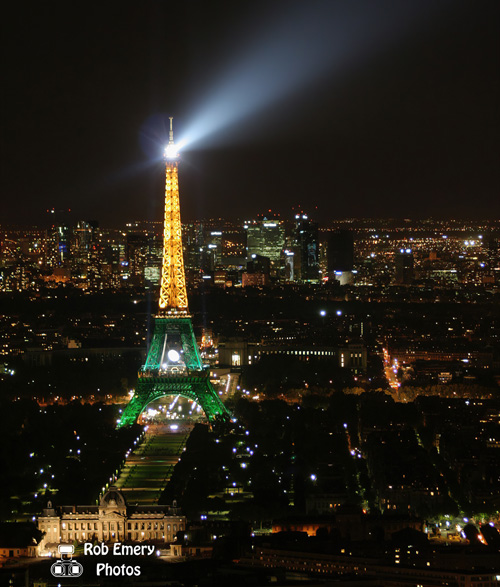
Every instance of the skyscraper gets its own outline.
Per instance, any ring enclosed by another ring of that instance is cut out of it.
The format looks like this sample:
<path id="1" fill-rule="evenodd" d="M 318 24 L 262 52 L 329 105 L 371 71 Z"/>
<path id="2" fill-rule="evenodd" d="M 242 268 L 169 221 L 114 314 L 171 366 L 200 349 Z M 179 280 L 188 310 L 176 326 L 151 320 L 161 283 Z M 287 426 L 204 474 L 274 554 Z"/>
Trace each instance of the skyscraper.
<path id="1" fill-rule="evenodd" d="M 411 283 L 414 277 L 414 257 L 411 249 L 402 249 L 395 253 L 395 282 L 398 284 L 402 284 L 407 285 Z"/>
<path id="2" fill-rule="evenodd" d="M 47 265 L 51 267 L 58 267 L 65 266 L 69 260 L 71 255 L 72 225 L 70 218 L 70 210 L 58 210 L 52 209 L 47 211 L 50 215 L 50 219 L 52 223 L 51 227 L 47 232 L 47 239 L 46 237 L 47 249 L 46 255 L 47 261 Z"/>
<path id="3" fill-rule="evenodd" d="M 253 255 L 259 255 L 269 258 L 271 265 L 271 274 L 275 274 L 278 272 L 281 256 L 285 241 L 285 230 L 283 222 L 278 219 L 269 219 L 265 216 L 263 219 L 247 222 L 244 226 L 247 232 L 247 260 L 251 260 Z"/>
<path id="4" fill-rule="evenodd" d="M 201 259 L 200 267 L 206 272 L 212 272 L 221 267 L 222 263 L 222 245 L 223 233 L 219 230 L 205 230 L 203 239 L 204 245 L 200 247 Z"/>
<path id="5" fill-rule="evenodd" d="M 198 270 L 202 267 L 202 254 L 204 250 L 204 245 L 203 224 L 199 222 L 184 224 L 183 226 L 182 235 L 185 264 L 187 269 Z"/>
<path id="6" fill-rule="evenodd" d="M 297 266 L 300 280 L 304 282 L 315 282 L 319 280 L 319 251 L 318 228 L 318 223 L 312 222 L 306 214 L 300 213 L 295 216 L 295 231 L 294 238 L 296 253 L 299 259 Z"/>

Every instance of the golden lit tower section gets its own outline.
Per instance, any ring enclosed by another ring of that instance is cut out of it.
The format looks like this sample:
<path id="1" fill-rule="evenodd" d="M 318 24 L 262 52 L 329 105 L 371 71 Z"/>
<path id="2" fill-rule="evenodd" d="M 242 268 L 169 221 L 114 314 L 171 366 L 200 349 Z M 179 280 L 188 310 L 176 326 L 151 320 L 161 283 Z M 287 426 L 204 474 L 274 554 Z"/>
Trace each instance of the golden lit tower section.
<path id="1" fill-rule="evenodd" d="M 169 143 L 165 150 L 166 171 L 165 186 L 165 203 L 164 224 L 163 257 L 159 306 L 160 310 L 159 315 L 164 317 L 187 316 L 189 312 L 184 269 L 178 180 L 178 154 L 173 140 L 172 117 L 170 117 Z"/>

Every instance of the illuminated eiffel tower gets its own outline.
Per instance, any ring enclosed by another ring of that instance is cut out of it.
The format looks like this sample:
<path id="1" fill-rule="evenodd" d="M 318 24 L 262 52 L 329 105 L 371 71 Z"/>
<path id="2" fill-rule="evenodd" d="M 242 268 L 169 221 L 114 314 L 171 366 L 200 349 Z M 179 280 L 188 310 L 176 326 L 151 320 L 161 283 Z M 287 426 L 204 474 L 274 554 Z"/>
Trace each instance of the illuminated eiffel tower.
<path id="1" fill-rule="evenodd" d="M 165 151 L 166 168 L 163 249 L 163 257 L 159 303 L 159 311 L 155 318 L 154 332 L 145 363 L 139 372 L 135 393 L 125 409 L 117 427 L 133 425 L 149 403 L 163 396 L 170 395 L 178 395 L 194 401 L 200 405 L 211 424 L 224 423 L 230 420 L 229 413 L 220 400 L 209 380 L 209 373 L 203 367 L 193 330 L 191 318 L 188 307 L 182 245 L 178 177 L 178 154 L 173 140 L 172 119 L 170 117 L 170 128 L 169 143 Z"/>

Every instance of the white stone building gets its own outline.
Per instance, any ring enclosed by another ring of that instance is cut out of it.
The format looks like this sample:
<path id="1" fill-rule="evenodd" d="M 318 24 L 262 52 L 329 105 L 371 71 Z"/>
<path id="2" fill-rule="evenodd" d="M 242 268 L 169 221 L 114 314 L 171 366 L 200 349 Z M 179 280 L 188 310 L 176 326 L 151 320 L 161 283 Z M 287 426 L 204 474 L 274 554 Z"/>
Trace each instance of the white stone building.
<path id="1" fill-rule="evenodd" d="M 161 544 L 167 544 L 173 542 L 178 531 L 186 530 L 186 518 L 180 514 L 180 508 L 168 506 L 127 506 L 124 496 L 118 489 L 111 487 L 103 496 L 98 506 L 64 506 L 56 507 L 49 501 L 37 521 L 38 529 L 46 533 L 39 547 L 40 552 L 57 552 L 57 545 L 61 543 L 86 542 L 138 542 L 149 541 Z"/>

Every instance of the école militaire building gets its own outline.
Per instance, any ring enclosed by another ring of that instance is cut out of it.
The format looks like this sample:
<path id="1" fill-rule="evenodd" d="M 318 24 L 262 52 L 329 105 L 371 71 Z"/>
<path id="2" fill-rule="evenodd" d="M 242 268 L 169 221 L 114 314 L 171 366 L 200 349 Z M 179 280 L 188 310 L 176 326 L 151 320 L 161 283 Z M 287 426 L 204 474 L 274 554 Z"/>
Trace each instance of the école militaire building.
<path id="1" fill-rule="evenodd" d="M 56 507 L 49 501 L 37 521 L 38 529 L 45 533 L 39 548 L 40 552 L 49 551 L 57 553 L 57 545 L 61 543 L 86 542 L 141 542 L 145 541 L 166 544 L 174 541 L 177 533 L 186 529 L 186 518 L 180 514 L 180 509 L 176 507 L 175 501 L 173 506 L 128 506 L 123 495 L 118 489 L 111 487 L 101 498 L 99 505 L 77 505 Z"/>

